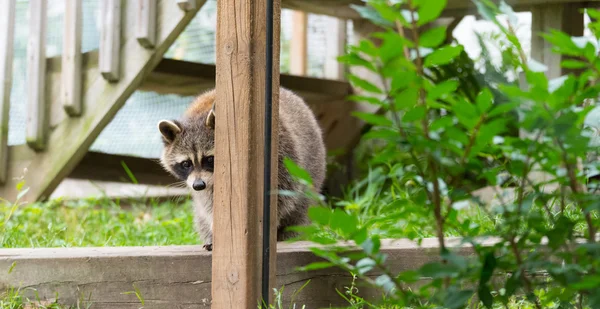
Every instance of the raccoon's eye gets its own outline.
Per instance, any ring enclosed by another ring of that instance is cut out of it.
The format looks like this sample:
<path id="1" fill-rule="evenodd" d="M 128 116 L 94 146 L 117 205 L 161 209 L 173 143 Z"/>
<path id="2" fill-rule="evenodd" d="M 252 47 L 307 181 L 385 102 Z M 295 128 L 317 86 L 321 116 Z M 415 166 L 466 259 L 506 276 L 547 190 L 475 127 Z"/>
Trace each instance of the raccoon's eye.
<path id="1" fill-rule="evenodd" d="M 211 171 L 214 169 L 214 156 L 207 156 L 209 157 L 204 157 L 202 160 L 202 164 L 203 168 L 204 168 Z"/>
<path id="2" fill-rule="evenodd" d="M 187 169 L 191 168 L 192 166 L 192 162 L 189 160 L 185 160 L 187 161 L 184 161 L 180 163 L 182 168 Z"/>

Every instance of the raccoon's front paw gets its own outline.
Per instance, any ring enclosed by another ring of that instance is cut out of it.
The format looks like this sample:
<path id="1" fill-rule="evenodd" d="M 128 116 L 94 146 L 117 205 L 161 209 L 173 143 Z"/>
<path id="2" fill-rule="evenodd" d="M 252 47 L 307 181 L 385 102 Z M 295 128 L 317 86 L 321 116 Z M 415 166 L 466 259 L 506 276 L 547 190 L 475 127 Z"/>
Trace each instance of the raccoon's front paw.
<path id="1" fill-rule="evenodd" d="M 203 248 L 208 251 L 212 251 L 213 248 L 213 244 L 211 243 L 212 244 L 207 244 L 203 245 Z"/>

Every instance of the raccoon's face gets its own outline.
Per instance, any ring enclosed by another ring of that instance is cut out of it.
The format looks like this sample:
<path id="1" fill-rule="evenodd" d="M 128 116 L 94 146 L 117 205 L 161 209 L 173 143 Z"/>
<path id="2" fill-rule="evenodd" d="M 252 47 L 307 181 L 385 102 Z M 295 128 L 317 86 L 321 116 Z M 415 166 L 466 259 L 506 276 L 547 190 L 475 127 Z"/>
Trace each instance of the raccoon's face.
<path id="1" fill-rule="evenodd" d="M 181 121 L 171 120 L 164 120 L 160 121 L 158 126 L 163 138 L 164 146 L 163 152 L 161 158 L 161 163 L 166 170 L 179 179 L 185 182 L 188 187 L 196 191 L 208 190 L 212 193 L 213 185 L 214 157 L 214 126 L 205 120 L 211 115 L 204 114 L 199 117 L 188 118 Z"/>

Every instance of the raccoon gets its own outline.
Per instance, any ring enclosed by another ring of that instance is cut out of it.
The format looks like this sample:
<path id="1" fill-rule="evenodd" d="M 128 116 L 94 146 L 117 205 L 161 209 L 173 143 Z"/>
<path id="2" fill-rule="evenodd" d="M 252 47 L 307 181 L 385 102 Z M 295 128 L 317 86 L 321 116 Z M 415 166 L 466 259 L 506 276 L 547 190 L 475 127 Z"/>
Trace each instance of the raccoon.
<path id="1" fill-rule="evenodd" d="M 172 175 L 185 182 L 191 191 L 195 210 L 195 221 L 198 233 L 204 244 L 205 249 L 212 251 L 214 164 L 214 105 L 216 94 L 214 88 L 198 96 L 185 112 L 180 120 L 161 120 L 158 125 L 164 145 L 160 161 L 161 165 Z M 321 130 L 313 113 L 301 98 L 288 89 L 280 88 L 279 103 L 278 190 L 301 191 L 301 184 L 293 180 L 282 162 L 287 156 L 311 175 L 315 189 L 320 191 L 325 177 L 326 169 L 326 154 Z M 277 241 L 282 241 L 297 235 L 293 232 L 285 230 L 288 226 L 304 225 L 308 223 L 307 210 L 310 201 L 304 196 L 278 195 Z"/>

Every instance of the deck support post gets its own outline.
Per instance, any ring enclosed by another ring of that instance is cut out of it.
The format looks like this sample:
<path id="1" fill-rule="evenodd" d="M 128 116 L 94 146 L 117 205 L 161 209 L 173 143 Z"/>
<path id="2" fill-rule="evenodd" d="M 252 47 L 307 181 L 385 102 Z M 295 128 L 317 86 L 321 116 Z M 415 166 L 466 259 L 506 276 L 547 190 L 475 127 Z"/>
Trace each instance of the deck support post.
<path id="1" fill-rule="evenodd" d="M 268 0 L 219 0 L 217 10 L 216 102 L 214 207 L 212 274 L 212 309 L 255 308 L 261 302 L 261 287 L 262 225 L 269 222 L 262 222 L 263 204 L 264 157 L 266 28 L 267 22 L 266 5 Z M 271 189 L 277 189 L 277 171 L 279 80 L 280 0 L 274 0 L 273 78 L 271 154 Z M 276 225 L 271 223 L 270 285 L 275 287 L 276 243 Z M 276 194 L 271 194 L 271 222 L 276 220 Z"/>

